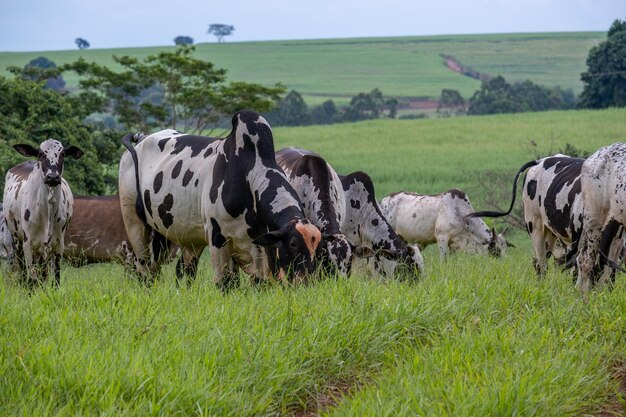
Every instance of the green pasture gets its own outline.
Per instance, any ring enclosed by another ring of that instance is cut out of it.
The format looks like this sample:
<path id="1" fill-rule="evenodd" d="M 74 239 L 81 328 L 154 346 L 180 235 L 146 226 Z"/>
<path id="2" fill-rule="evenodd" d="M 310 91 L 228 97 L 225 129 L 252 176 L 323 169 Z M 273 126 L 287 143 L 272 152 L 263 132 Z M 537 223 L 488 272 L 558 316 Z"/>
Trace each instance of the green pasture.
<path id="1" fill-rule="evenodd" d="M 60 289 L 45 287 L 28 294 L 2 269 L 0 283 L 0 416 L 118 416 L 303 415 L 307 412 L 341 416 L 606 416 L 623 414 L 626 402 L 618 387 L 626 363 L 626 276 L 618 273 L 615 288 L 593 291 L 588 304 L 583 303 L 570 274 L 551 265 L 545 279 L 538 280 L 533 272 L 530 239 L 520 230 L 507 238 L 517 245 L 502 259 L 456 253 L 443 263 L 432 246 L 424 251 L 427 272 L 416 281 L 374 278 L 358 267 L 350 279 L 326 279 L 288 288 L 273 282 L 258 288 L 245 283 L 225 295 L 215 288 L 207 256 L 202 259 L 197 280 L 190 288 L 176 288 L 172 263 L 152 288 L 144 288 L 118 265 L 106 264 L 75 268 L 64 265 Z M 433 194 L 455 186 L 466 190 L 476 206 L 490 190 L 477 186 L 477 177 L 490 169 L 511 179 L 520 165 L 540 154 L 555 153 L 567 143 L 588 151 L 626 138 L 626 109 L 614 109 L 407 121 L 379 121 L 318 127 L 274 129 L 276 147 L 294 145 L 320 152 L 341 174 L 363 169 L 373 177 L 378 198 L 391 191 L 406 190 Z"/>
<path id="2" fill-rule="evenodd" d="M 352 416 L 570 416 L 593 415 L 625 405 L 618 393 L 616 375 L 626 355 L 626 327 L 622 321 L 626 305 L 626 284 L 621 274 L 613 291 L 595 291 L 586 305 L 574 288 L 570 275 L 552 269 L 546 278 L 539 282 L 532 271 L 529 240 L 518 236 L 517 245 L 503 260 L 458 254 L 442 264 L 434 250 L 425 252 L 429 271 L 416 282 L 375 279 L 357 270 L 350 279 L 329 280 L 288 288 L 276 284 L 254 289 L 247 284 L 223 296 L 212 284 L 208 263 L 203 259 L 197 281 L 189 288 L 176 289 L 171 265 L 153 288 L 145 288 L 123 274 L 121 266 L 107 265 L 63 269 L 61 289 L 44 288 L 28 294 L 5 277 L 0 284 L 0 415 L 15 416 L 176 416 L 298 415 L 321 408 L 325 415 Z"/>
<path id="3" fill-rule="evenodd" d="M 360 170 L 367 172 L 374 181 L 378 200 L 389 193 L 403 190 L 426 194 L 435 194 L 453 188 L 465 189 L 471 200 L 481 201 L 491 190 L 483 188 L 478 180 L 488 172 L 510 179 L 510 186 L 519 167 L 529 160 L 557 153 L 568 143 L 583 151 L 595 152 L 599 147 L 620 141 L 626 142 L 626 109 L 613 109 L 602 111 L 562 111 L 489 116 L 415 120 L 382 120 L 340 125 L 281 128 L 274 129 L 275 149 L 287 146 L 301 147 L 320 153 L 341 175 Z"/>
<path id="4" fill-rule="evenodd" d="M 312 106 L 330 98 L 343 105 L 355 94 L 378 88 L 386 95 L 400 98 L 439 97 L 443 88 L 456 89 L 467 99 L 480 87 L 480 82 L 453 72 L 445 67 L 441 54 L 456 56 L 463 64 L 476 70 L 494 75 L 503 74 L 509 83 L 528 79 L 541 84 L 573 89 L 578 94 L 581 90 L 580 73 L 586 69 L 585 60 L 591 47 L 605 39 L 606 34 L 602 32 L 515 34 L 343 39 L 197 44 L 196 55 L 228 70 L 229 79 L 272 85 L 279 82 L 288 88 L 298 90 Z M 163 49 L 174 49 L 173 45 L 157 48 L 97 49 L 35 52 L 0 52 L 0 76 L 8 65 L 24 66 L 33 58 L 44 55 L 58 64 L 72 62 L 80 57 L 106 65 L 112 65 L 112 55 L 130 55 L 142 58 Z M 68 73 L 65 78 L 69 87 L 76 87 L 78 79 Z"/>

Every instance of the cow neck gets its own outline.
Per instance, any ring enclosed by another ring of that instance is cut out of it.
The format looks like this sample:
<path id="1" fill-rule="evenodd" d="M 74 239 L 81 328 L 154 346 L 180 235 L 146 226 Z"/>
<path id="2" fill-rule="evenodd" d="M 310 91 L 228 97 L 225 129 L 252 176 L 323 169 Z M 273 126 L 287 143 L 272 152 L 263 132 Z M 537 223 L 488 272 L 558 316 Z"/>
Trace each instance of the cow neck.
<path id="1" fill-rule="evenodd" d="M 40 168 L 40 164 L 38 162 L 29 176 L 27 188 L 30 188 L 34 190 L 33 196 L 34 198 L 33 202 L 45 202 L 45 204 L 41 204 L 38 209 L 47 220 L 48 226 L 48 235 L 50 235 L 51 228 L 54 224 L 54 216 L 60 204 L 62 193 L 62 183 L 55 187 L 51 187 L 45 184 L 44 180 L 44 176 Z"/>
<path id="2" fill-rule="evenodd" d="M 370 242 L 381 242 L 377 249 L 382 248 L 389 250 L 399 251 L 403 249 L 405 245 L 404 243 L 394 231 L 385 218 L 378 207 L 369 201 L 368 204 L 360 210 L 357 211 L 361 214 L 359 219 L 359 223 L 362 224 L 366 236 Z M 374 226 L 371 222 L 373 218 L 378 220 L 378 225 Z"/>

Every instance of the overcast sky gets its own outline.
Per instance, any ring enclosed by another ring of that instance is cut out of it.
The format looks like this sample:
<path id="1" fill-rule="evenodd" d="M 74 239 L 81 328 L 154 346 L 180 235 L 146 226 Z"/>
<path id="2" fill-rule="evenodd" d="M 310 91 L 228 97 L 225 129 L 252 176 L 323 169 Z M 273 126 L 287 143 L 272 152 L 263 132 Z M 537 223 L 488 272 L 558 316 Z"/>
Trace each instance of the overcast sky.
<path id="1" fill-rule="evenodd" d="M 235 33 L 226 38 L 227 42 L 266 40 L 426 35 L 448 34 L 577 31 L 606 31 L 615 19 L 626 20 L 626 0 L 332 0 L 299 1 L 295 0 L 267 0 L 263 1 L 241 0 L 97 0 L 0 0 L 0 51 L 33 51 L 75 49 L 75 38 L 81 37 L 89 41 L 92 48 L 109 48 L 166 45 L 172 45 L 174 37 L 181 35 L 191 36 L 196 43 L 215 42 L 215 37 L 206 33 L 210 23 L 223 23 L 235 26 Z"/>

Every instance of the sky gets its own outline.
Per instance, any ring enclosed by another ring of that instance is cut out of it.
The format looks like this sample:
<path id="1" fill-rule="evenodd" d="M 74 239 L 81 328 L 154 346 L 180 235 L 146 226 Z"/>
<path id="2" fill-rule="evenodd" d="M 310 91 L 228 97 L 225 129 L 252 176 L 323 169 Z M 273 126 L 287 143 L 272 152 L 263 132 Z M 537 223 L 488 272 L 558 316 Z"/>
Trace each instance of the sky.
<path id="1" fill-rule="evenodd" d="M 90 42 L 91 49 L 173 45 L 173 39 L 180 35 L 193 37 L 195 43 L 216 42 L 216 38 L 206 32 L 211 23 L 234 25 L 236 31 L 224 41 L 231 42 L 273 40 L 461 34 L 580 31 L 607 31 L 614 19 L 626 20 L 626 0 L 331 0 L 267 0 L 263 1 L 241 0 L 27 0 L 0 0 L 0 51 L 38 51 L 76 49 L 75 39 L 80 37 Z"/>

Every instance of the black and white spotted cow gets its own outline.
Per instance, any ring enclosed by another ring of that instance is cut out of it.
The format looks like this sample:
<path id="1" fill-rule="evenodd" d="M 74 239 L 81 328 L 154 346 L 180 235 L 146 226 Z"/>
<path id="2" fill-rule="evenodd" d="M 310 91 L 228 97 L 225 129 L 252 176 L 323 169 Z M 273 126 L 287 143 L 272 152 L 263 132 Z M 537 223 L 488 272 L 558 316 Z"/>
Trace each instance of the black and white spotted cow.
<path id="1" fill-rule="evenodd" d="M 626 224 L 626 144 L 622 143 L 615 144 L 601 148 L 587 159 L 582 165 L 580 181 L 583 205 L 583 223 L 577 260 L 578 270 L 578 278 L 576 286 L 583 294 L 585 300 L 593 284 L 597 282 L 604 283 L 608 281 L 607 268 L 612 271 L 624 245 L 623 229 Z"/>
<path id="2" fill-rule="evenodd" d="M 218 139 L 189 135 L 172 130 L 165 130 L 145 137 L 133 148 L 126 137 L 125 143 L 129 151 L 122 156 L 119 173 L 119 193 L 123 219 L 133 250 L 140 260 L 140 274 L 155 273 L 159 265 L 158 259 L 152 262 L 148 271 L 150 235 L 151 229 L 183 248 L 183 260 L 177 269 L 177 276 L 195 276 L 199 257 L 205 246 L 209 245 L 215 282 L 224 289 L 237 284 L 239 267 L 259 281 L 273 275 L 280 279 L 301 278 L 312 272 L 315 266 L 315 253 L 321 238 L 320 231 L 305 218 L 297 194 L 276 162 L 271 128 L 264 118 L 251 111 L 241 111 L 232 116 L 232 130 L 226 138 Z"/>
<path id="3" fill-rule="evenodd" d="M 453 189 L 437 195 L 423 195 L 410 192 L 403 192 L 393 193 L 382 199 L 380 205 L 382 212 L 396 232 L 404 239 L 412 243 L 417 243 L 421 249 L 435 242 L 438 246 L 441 258 L 445 259 L 450 249 L 473 253 L 490 254 L 496 256 L 502 256 L 507 246 L 506 241 L 502 235 L 497 235 L 494 229 L 490 229 L 481 218 L 469 216 L 474 210 L 465 192 L 457 189 Z"/>
<path id="4" fill-rule="evenodd" d="M 382 213 L 376 200 L 373 182 L 368 174 L 359 171 L 340 177 L 346 198 L 346 215 L 341 224 L 341 229 L 353 246 L 367 246 L 372 248 L 375 254 L 374 259 L 374 269 L 382 275 L 424 272 L 424 260 L 417 245 L 409 245 L 400 237 L 396 233 Z"/>
<path id="5" fill-rule="evenodd" d="M 578 240 L 582 231 L 583 211 L 583 205 L 581 195 L 581 169 L 585 159 L 575 158 L 560 154 L 527 162 L 516 173 L 513 186 L 513 193 L 511 205 L 507 212 L 478 212 L 473 216 L 490 217 L 498 217 L 506 215 L 511 212 L 515 202 L 517 181 L 522 172 L 528 170 L 523 185 L 523 208 L 525 222 L 533 244 L 535 268 L 539 276 L 545 275 L 547 258 L 554 249 L 555 243 L 559 241 L 568 248 L 567 263 L 569 263 L 577 251 Z"/>
<path id="6" fill-rule="evenodd" d="M 37 161 L 28 161 L 11 168 L 6 175 L 6 179 L 3 199 L 6 221 L 14 243 L 16 267 L 29 286 L 49 278 L 51 269 L 54 274 L 54 283 L 60 285 L 60 262 L 64 247 L 64 234 L 70 222 L 73 208 L 73 197 L 70 187 L 62 176 L 65 157 L 69 156 L 78 159 L 84 154 L 77 146 L 65 148 L 58 140 L 48 139 L 40 144 L 39 149 L 27 144 L 14 145 L 15 149 L 24 156 L 37 158 Z"/>
<path id="7" fill-rule="evenodd" d="M 305 216 L 323 233 L 323 242 L 318 247 L 319 262 L 325 272 L 330 275 L 338 273 L 349 277 L 352 261 L 352 248 L 346 237 L 341 230 L 340 225 L 341 220 L 345 218 L 346 206 L 343 188 L 337 173 L 322 157 L 310 151 L 289 147 L 276 151 L 276 160 L 279 165 L 283 169 L 302 202 Z"/>

